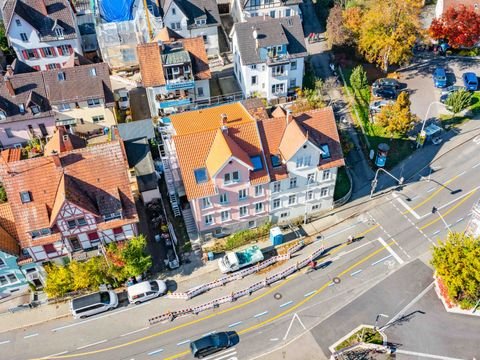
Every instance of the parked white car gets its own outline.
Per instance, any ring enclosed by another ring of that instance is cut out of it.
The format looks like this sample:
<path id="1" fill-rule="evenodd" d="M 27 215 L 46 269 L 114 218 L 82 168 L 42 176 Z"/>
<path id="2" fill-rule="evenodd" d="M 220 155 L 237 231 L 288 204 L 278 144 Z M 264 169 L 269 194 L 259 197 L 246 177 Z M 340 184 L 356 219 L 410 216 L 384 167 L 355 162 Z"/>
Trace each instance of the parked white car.
<path id="1" fill-rule="evenodd" d="M 369 105 L 369 109 L 371 113 L 379 113 L 384 106 L 393 104 L 393 101 L 385 100 L 376 100 L 378 101 L 374 101 Z"/>
<path id="2" fill-rule="evenodd" d="M 126 110 L 130 108 L 129 95 L 129 94 L 128 90 L 124 89 L 122 89 L 117 92 L 119 97 L 118 102 L 119 108 L 122 110 Z"/>
<path id="3" fill-rule="evenodd" d="M 132 285 L 127 288 L 128 299 L 131 304 L 140 304 L 140 303 L 165 294 L 167 291 L 167 287 L 165 282 L 161 280 L 154 280 L 152 281 L 145 281 Z"/>

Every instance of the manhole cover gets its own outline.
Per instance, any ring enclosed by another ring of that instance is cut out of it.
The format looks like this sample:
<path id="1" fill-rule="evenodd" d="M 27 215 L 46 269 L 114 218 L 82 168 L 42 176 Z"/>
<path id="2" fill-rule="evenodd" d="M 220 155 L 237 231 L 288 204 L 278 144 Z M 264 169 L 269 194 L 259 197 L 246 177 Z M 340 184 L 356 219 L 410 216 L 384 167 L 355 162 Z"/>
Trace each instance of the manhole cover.
<path id="1" fill-rule="evenodd" d="M 342 281 L 341 280 L 339 277 L 335 277 L 332 279 L 333 283 L 338 284 Z"/>
<path id="2" fill-rule="evenodd" d="M 279 293 L 275 293 L 274 296 L 275 299 L 278 300 L 282 298 L 282 295 Z"/>

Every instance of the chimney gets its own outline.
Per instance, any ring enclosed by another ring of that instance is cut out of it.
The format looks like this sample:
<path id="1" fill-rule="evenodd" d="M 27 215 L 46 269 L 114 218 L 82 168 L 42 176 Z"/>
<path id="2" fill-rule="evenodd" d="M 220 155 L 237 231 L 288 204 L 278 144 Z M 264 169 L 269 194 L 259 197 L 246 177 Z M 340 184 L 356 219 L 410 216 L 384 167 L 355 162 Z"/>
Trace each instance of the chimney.
<path id="1" fill-rule="evenodd" d="M 56 168 L 62 168 L 61 161 L 59 157 L 58 153 L 55 153 L 51 155 L 51 157 L 53 161 L 54 165 L 55 163 Z"/>
<path id="2" fill-rule="evenodd" d="M 291 122 L 292 118 L 292 111 L 289 109 L 287 109 L 286 112 L 286 121 L 287 125 Z"/>
<path id="3" fill-rule="evenodd" d="M 10 96 L 15 96 L 15 91 L 11 82 L 11 80 L 10 76 L 6 75 L 4 78 L 5 85 Z"/>
<path id="4" fill-rule="evenodd" d="M 11 65 L 7 65 L 6 68 L 6 75 L 10 77 L 14 75 L 14 73 L 13 69 Z"/>
<path id="5" fill-rule="evenodd" d="M 228 116 L 224 113 L 220 115 L 221 117 L 221 128 L 222 132 L 226 133 L 228 132 L 227 121 L 228 123 L 227 117 Z"/>

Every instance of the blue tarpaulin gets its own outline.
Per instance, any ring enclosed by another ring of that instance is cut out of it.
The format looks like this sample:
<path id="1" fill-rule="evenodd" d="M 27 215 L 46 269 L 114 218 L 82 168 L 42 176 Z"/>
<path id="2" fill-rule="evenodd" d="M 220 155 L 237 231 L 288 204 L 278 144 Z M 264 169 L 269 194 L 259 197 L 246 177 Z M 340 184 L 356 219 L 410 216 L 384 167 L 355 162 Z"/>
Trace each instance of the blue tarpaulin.
<path id="1" fill-rule="evenodd" d="M 128 21 L 133 20 L 132 8 L 135 0 L 98 0 L 100 13 L 102 19 L 107 22 L 117 22 Z"/>

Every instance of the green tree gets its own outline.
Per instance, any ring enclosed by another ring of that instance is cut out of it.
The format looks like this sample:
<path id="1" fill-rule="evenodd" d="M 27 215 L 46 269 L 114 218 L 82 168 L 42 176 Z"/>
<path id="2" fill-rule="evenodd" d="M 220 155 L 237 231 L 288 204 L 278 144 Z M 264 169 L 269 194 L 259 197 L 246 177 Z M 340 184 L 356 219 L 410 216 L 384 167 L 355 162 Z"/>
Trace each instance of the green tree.
<path id="1" fill-rule="evenodd" d="M 472 308 L 480 298 L 480 239 L 469 236 L 463 233 L 450 233 L 446 241 L 433 248 L 433 254 L 431 262 L 435 269 L 437 275 L 446 287 L 449 298 L 463 308 Z"/>
<path id="2" fill-rule="evenodd" d="M 6 191 L 3 185 L 3 184 L 0 183 L 0 203 L 4 203 L 8 201 L 7 196 Z"/>
<path id="3" fill-rule="evenodd" d="M 353 70 L 350 76 L 350 83 L 354 90 L 359 91 L 363 89 L 368 86 L 367 77 L 367 75 L 362 65 L 357 65 Z"/>
<path id="4" fill-rule="evenodd" d="M 45 285 L 44 290 L 49 297 L 54 298 L 63 296 L 68 292 L 72 291 L 73 287 L 73 280 L 72 273 L 69 266 L 63 266 L 55 264 L 50 264 L 45 266 L 45 270 L 47 274 L 46 284 Z"/>
<path id="5" fill-rule="evenodd" d="M 143 235 L 139 235 L 134 237 L 126 243 L 126 246 L 122 250 L 121 255 L 125 263 L 125 270 L 127 276 L 136 276 L 141 274 L 147 271 L 152 265 L 152 260 L 151 255 L 146 253 L 146 239 Z"/>
<path id="6" fill-rule="evenodd" d="M 446 101 L 447 108 L 456 115 L 465 109 L 471 104 L 472 94 L 464 89 L 462 89 L 451 93 L 448 97 Z"/>
<path id="7" fill-rule="evenodd" d="M 396 133 L 404 135 L 413 127 L 412 120 L 413 118 L 410 109 L 410 103 L 409 96 L 407 92 L 401 92 L 398 97 L 395 103 L 383 107 L 380 113 L 376 116 L 376 121 L 379 125 L 384 126 L 386 130 L 392 134 Z"/>
<path id="8" fill-rule="evenodd" d="M 358 49 L 368 62 L 379 64 L 383 71 L 387 72 L 391 64 L 400 64 L 409 60 L 412 56 L 412 48 L 421 33 L 421 28 L 419 19 L 419 15 L 422 7 L 422 0 L 387 0 L 383 1 L 369 1 L 366 10 L 361 13 L 361 21 L 355 23 L 359 26 L 358 33 Z"/>
<path id="9" fill-rule="evenodd" d="M 5 53 L 10 53 L 10 47 L 9 47 L 7 38 L 5 32 L 5 28 L 3 22 L 0 22 L 0 50 L 1 50 Z"/>

